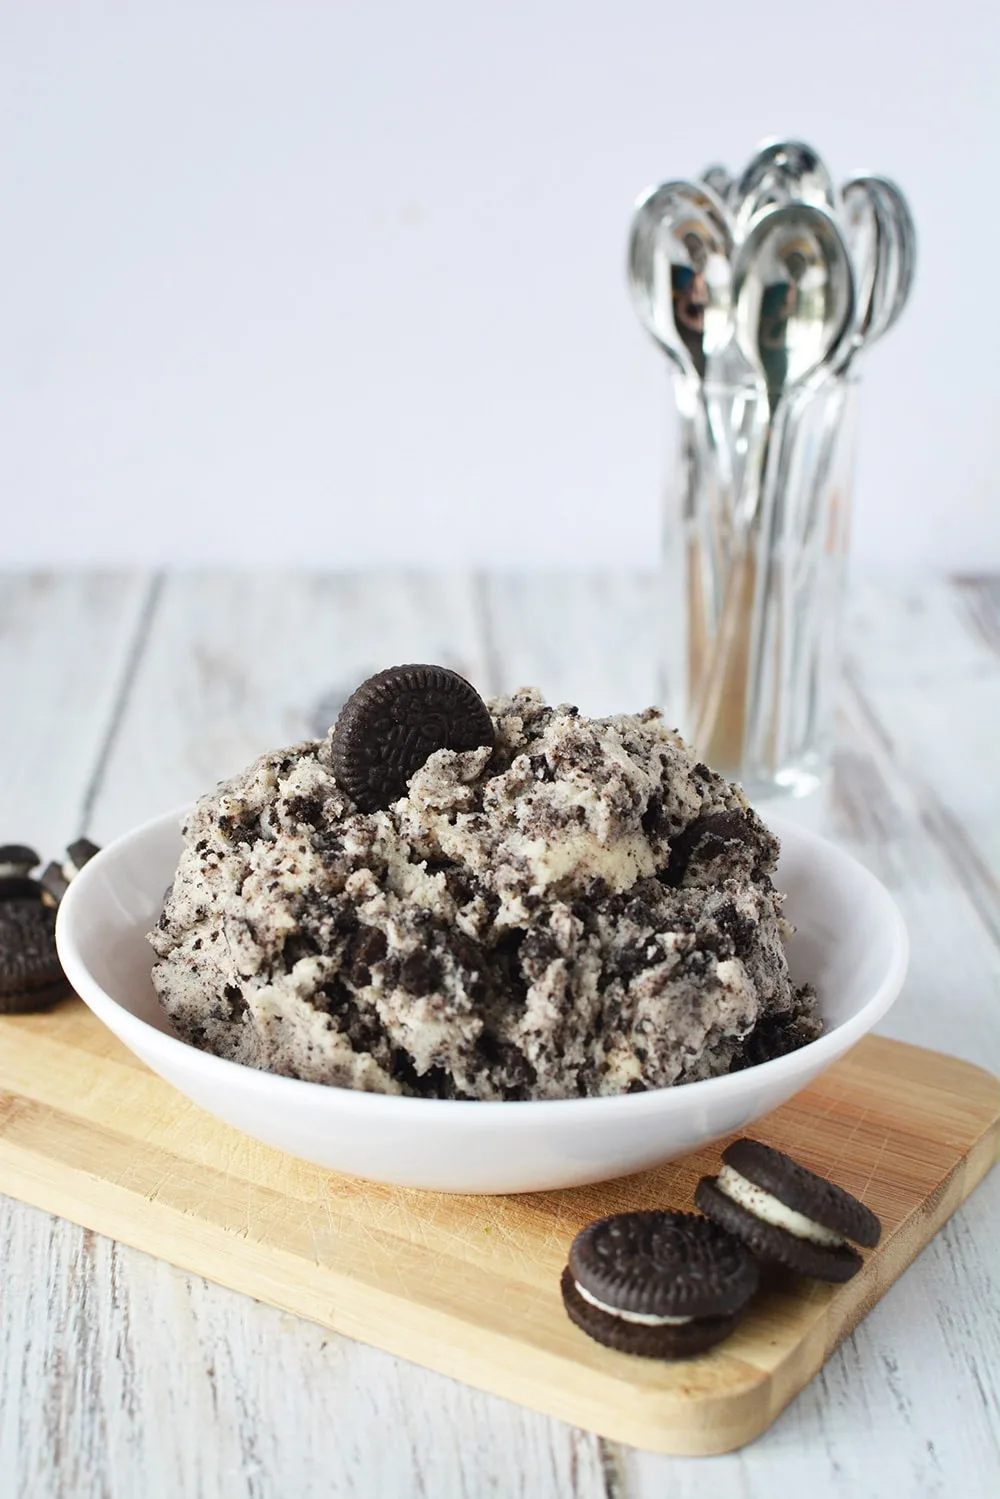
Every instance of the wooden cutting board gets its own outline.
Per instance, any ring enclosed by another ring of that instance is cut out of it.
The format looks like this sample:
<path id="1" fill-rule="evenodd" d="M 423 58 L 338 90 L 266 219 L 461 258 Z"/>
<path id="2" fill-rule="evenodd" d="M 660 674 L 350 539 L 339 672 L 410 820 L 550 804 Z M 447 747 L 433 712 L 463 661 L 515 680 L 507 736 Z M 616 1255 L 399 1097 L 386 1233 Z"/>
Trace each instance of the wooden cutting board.
<path id="1" fill-rule="evenodd" d="M 0 1018 L 0 1190 L 228 1286 L 444 1373 L 619 1441 L 676 1454 L 715 1454 L 743 1445 L 766 1428 L 990 1169 L 1000 1152 L 1000 1080 L 968 1063 L 893 1041 L 869 1036 L 806 1091 L 753 1127 L 753 1135 L 787 1150 L 864 1198 L 883 1219 L 883 1239 L 854 1280 L 839 1288 L 783 1279 L 759 1293 L 739 1330 L 719 1348 L 695 1360 L 671 1364 L 619 1355 L 590 1341 L 566 1319 L 557 1285 L 572 1237 L 586 1222 L 605 1213 L 654 1206 L 690 1209 L 697 1177 L 718 1167 L 718 1147 L 640 1175 L 594 1187 L 510 1197 L 461 1197 L 390 1188 L 336 1175 L 293 1159 L 214 1120 L 147 1070 L 77 1001 L 71 999 L 48 1014 Z"/>

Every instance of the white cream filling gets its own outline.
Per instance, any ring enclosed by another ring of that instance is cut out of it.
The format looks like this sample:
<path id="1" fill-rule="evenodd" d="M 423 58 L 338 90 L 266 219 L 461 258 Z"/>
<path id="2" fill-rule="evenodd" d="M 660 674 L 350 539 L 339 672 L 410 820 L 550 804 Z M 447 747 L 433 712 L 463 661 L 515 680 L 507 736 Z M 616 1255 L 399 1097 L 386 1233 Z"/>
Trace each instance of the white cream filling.
<path id="1" fill-rule="evenodd" d="M 29 867 L 24 864 L 6 863 L 0 863 L 0 878 L 17 877 L 26 877 L 29 872 Z"/>
<path id="2" fill-rule="evenodd" d="M 722 1164 L 716 1182 L 718 1189 L 735 1202 L 766 1223 L 785 1230 L 796 1237 L 808 1240 L 824 1247 L 838 1247 L 845 1242 L 841 1236 L 816 1223 L 805 1215 L 787 1206 L 774 1196 L 744 1177 L 730 1165 Z"/>
<path id="3" fill-rule="evenodd" d="M 570 832 L 522 841 L 518 850 L 530 865 L 535 883 L 543 889 L 562 880 L 569 874 L 589 874 L 603 877 L 614 892 L 627 891 L 640 878 L 651 876 L 655 871 L 655 860 L 647 839 L 639 834 L 617 839 L 610 845 L 603 844 L 590 832 Z"/>
<path id="4" fill-rule="evenodd" d="M 578 1282 L 574 1280 L 575 1288 L 583 1299 L 598 1309 L 621 1320 L 631 1323 L 650 1326 L 682 1325 L 691 1322 L 694 1318 L 686 1316 L 667 1316 L 629 1312 L 606 1304 L 591 1294 Z"/>

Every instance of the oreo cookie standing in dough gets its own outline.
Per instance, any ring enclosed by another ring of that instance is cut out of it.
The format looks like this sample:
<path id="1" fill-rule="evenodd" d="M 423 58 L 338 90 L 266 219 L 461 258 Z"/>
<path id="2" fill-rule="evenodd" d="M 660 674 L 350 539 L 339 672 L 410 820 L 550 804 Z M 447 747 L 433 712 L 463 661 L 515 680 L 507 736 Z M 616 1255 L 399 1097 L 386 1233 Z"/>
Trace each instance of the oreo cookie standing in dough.
<path id="1" fill-rule="evenodd" d="M 751 1139 L 740 1139 L 726 1148 L 718 1177 L 701 1179 L 695 1192 L 696 1205 L 715 1223 L 741 1239 L 761 1260 L 780 1264 L 799 1274 L 831 1282 L 845 1282 L 861 1268 L 863 1258 L 848 1240 L 870 1248 L 878 1243 L 882 1226 L 874 1213 L 844 1189 L 806 1169 L 783 1152 Z"/>
<path id="2" fill-rule="evenodd" d="M 338 784 L 363 813 L 385 808 L 405 794 L 408 781 L 438 749 L 464 751 L 495 744 L 495 729 L 487 707 L 473 686 L 457 673 L 441 666 L 414 664 L 389 668 L 366 680 L 346 702 L 330 735 L 331 765 Z"/>
<path id="3" fill-rule="evenodd" d="M 564 1305 L 571 1320 L 593 1339 L 619 1351 L 667 1360 L 694 1356 L 717 1344 L 735 1328 L 759 1281 L 756 1263 L 744 1246 L 707 1219 L 686 1213 L 652 1211 L 624 1213 L 597 1220 L 583 1229 L 574 1239 L 561 1283 Z"/>

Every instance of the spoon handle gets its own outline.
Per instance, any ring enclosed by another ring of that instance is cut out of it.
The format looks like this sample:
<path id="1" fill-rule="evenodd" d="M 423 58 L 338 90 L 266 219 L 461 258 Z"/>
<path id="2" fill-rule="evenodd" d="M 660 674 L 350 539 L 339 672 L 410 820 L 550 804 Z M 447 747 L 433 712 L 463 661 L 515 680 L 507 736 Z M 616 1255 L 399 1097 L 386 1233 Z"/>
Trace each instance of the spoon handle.
<path id="1" fill-rule="evenodd" d="M 850 490 L 856 387 L 842 379 L 828 379 L 790 394 L 782 435 L 782 457 L 774 466 L 773 495 L 764 505 L 759 554 L 762 573 L 753 615 L 754 629 L 747 694 L 748 722 L 744 749 L 748 778 L 757 784 L 773 784 L 782 767 L 803 766 L 816 748 L 816 726 L 826 721 L 837 659 L 837 629 Z"/>
<path id="2" fill-rule="evenodd" d="M 758 590 L 760 513 L 772 436 L 769 408 L 765 395 L 759 392 L 753 408 L 754 420 L 745 470 L 742 503 L 734 515 L 734 530 L 725 573 L 722 602 L 707 658 L 700 674 L 698 690 L 691 693 L 696 707 L 693 731 L 694 743 L 709 762 L 723 769 L 734 769 L 742 763 L 746 726 L 747 693 L 754 608 Z"/>
<path id="3" fill-rule="evenodd" d="M 811 393 L 800 389 L 789 392 L 775 416 L 771 458 L 765 473 L 758 542 L 757 586 L 750 615 L 749 663 L 746 696 L 748 722 L 743 746 L 745 762 L 760 779 L 769 779 L 782 762 L 781 732 L 784 719 L 787 675 L 786 658 L 795 634 L 789 612 L 791 597 L 787 575 L 793 552 L 797 491 L 792 483 L 800 431 L 799 408 Z"/>
<path id="4" fill-rule="evenodd" d="M 681 492 L 681 521 L 686 552 L 687 676 L 690 694 L 699 694 L 712 639 L 716 633 L 731 543 L 731 520 L 725 475 L 729 466 L 723 435 L 704 400 L 700 384 L 677 394 L 681 424 L 680 445 L 682 469 Z"/>
<path id="5" fill-rule="evenodd" d="M 770 766 L 777 751 L 777 725 L 781 710 L 782 656 L 791 632 L 782 626 L 784 590 L 783 583 L 789 503 L 789 475 L 796 433 L 794 392 L 772 403 L 760 393 L 754 451 L 748 467 L 752 476 L 729 560 L 719 620 L 699 683 L 694 740 L 707 761 L 732 772 L 749 765 L 752 746 L 758 745 L 757 757 Z"/>

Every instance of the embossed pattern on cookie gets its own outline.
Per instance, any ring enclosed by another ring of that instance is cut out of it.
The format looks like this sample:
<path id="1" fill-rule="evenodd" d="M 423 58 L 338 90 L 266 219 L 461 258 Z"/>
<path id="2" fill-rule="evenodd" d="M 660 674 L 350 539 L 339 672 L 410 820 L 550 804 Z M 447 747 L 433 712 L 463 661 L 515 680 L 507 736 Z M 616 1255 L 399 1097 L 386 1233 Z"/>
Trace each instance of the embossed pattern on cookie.
<path id="1" fill-rule="evenodd" d="M 331 764 L 338 783 L 360 810 L 367 812 L 385 808 L 405 794 L 408 780 L 439 749 L 464 751 L 495 744 L 495 729 L 486 705 L 470 683 L 453 670 L 434 665 L 412 664 L 389 668 L 368 679 L 348 698 L 331 733 Z"/>

